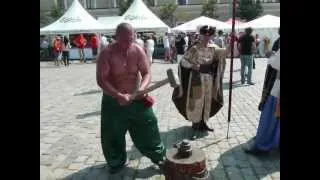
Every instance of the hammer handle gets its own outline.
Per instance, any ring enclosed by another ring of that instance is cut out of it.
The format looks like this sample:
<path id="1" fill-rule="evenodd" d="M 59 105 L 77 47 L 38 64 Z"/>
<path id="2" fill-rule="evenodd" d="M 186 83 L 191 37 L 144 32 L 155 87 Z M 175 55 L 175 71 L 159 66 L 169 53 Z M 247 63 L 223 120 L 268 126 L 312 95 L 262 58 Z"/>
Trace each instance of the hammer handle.
<path id="1" fill-rule="evenodd" d="M 150 86 L 146 89 L 142 91 L 138 92 L 133 95 L 132 99 L 134 99 L 138 96 L 148 93 L 156 89 L 169 83 L 169 79 L 167 78 L 165 79 L 160 81 Z"/>

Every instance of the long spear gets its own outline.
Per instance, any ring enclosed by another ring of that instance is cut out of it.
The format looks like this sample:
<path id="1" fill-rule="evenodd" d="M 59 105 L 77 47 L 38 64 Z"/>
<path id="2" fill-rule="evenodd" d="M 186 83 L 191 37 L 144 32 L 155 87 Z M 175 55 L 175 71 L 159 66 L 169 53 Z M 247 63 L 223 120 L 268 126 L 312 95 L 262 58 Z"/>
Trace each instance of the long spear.
<path id="1" fill-rule="evenodd" d="M 233 67 L 234 51 L 235 33 L 235 22 L 236 4 L 236 0 L 233 0 L 232 11 L 232 26 L 231 43 L 231 54 L 230 71 L 229 89 L 229 97 L 228 114 L 228 125 L 227 134 L 227 138 L 228 140 L 229 129 L 231 118 L 231 109 L 232 95 L 232 91 L 233 73 Z"/>

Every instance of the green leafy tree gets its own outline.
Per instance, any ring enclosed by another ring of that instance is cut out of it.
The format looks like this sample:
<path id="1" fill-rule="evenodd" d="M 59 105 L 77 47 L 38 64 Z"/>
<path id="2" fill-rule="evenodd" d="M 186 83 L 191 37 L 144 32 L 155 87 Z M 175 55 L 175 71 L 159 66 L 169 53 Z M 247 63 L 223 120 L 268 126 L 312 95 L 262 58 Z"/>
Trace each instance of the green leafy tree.
<path id="1" fill-rule="evenodd" d="M 64 11 L 62 9 L 55 5 L 55 6 L 52 7 L 50 14 L 51 18 L 53 18 L 55 20 L 59 18 L 63 15 Z"/>
<path id="2" fill-rule="evenodd" d="M 50 11 L 46 12 L 40 11 L 40 27 L 44 25 L 48 24 L 56 20 L 62 16 L 64 12 L 64 10 L 55 5 L 53 6 L 52 6 Z"/>
<path id="3" fill-rule="evenodd" d="M 168 24 L 170 25 L 168 26 L 174 26 L 175 22 L 175 18 L 174 14 L 176 10 L 177 6 L 176 4 L 170 3 L 171 4 L 167 4 L 160 7 L 159 11 L 159 15 L 160 19 L 164 21 Z"/>
<path id="4" fill-rule="evenodd" d="M 127 1 L 124 0 L 120 0 L 119 7 L 119 16 L 122 16 L 127 10 L 130 6 L 132 4 L 133 0 L 125 0 Z"/>
<path id="5" fill-rule="evenodd" d="M 154 0 L 146 0 L 145 3 L 148 7 L 150 6 L 154 6 Z"/>
<path id="6" fill-rule="evenodd" d="M 40 24 L 44 24 L 48 23 L 49 19 L 47 15 L 43 12 L 40 11 Z"/>
<path id="7" fill-rule="evenodd" d="M 263 12 L 263 8 L 261 4 L 260 0 L 254 1 L 256 0 L 240 0 L 238 4 L 237 16 L 244 20 L 249 21 L 254 19 L 260 16 Z"/>
<path id="8" fill-rule="evenodd" d="M 216 14 L 216 8 L 217 0 L 209 0 L 207 1 L 203 1 L 202 6 L 202 10 L 201 15 L 213 18 L 216 18 L 220 17 Z"/>
<path id="9" fill-rule="evenodd" d="M 185 21 L 190 17 L 188 13 L 184 11 L 179 11 L 175 13 L 175 17 L 177 21 Z"/>

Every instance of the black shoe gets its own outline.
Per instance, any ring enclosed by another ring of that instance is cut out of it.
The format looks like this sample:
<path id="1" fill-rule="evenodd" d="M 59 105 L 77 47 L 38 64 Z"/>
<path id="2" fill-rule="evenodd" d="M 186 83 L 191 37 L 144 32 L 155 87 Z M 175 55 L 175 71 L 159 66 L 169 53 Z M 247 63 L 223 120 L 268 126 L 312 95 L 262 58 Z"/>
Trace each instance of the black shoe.
<path id="1" fill-rule="evenodd" d="M 248 154 L 255 155 L 264 155 L 268 154 L 268 151 L 265 151 L 254 148 L 250 148 L 252 149 L 245 149 L 244 152 Z"/>
<path id="2" fill-rule="evenodd" d="M 195 130 L 199 130 L 200 128 L 200 124 L 198 123 L 192 123 L 192 129 Z"/>
<path id="3" fill-rule="evenodd" d="M 164 157 L 163 156 L 162 160 L 156 161 L 151 160 L 153 164 L 151 167 L 154 169 L 158 169 L 158 167 L 160 172 L 164 172 L 166 163 L 166 158 Z"/>
<path id="4" fill-rule="evenodd" d="M 163 160 L 164 161 L 160 161 L 157 163 L 156 164 L 159 168 L 161 172 L 164 172 L 165 168 L 165 161 Z"/>
<path id="5" fill-rule="evenodd" d="M 109 173 L 111 174 L 115 174 L 121 171 L 124 167 L 125 166 L 121 166 L 117 167 L 109 167 Z"/>
<path id="6" fill-rule="evenodd" d="M 215 130 L 213 128 L 209 128 L 207 124 L 204 124 L 200 129 L 200 131 L 208 131 L 212 132 Z"/>
<path id="7" fill-rule="evenodd" d="M 250 85 L 255 85 L 255 83 L 251 82 L 246 83 Z"/>

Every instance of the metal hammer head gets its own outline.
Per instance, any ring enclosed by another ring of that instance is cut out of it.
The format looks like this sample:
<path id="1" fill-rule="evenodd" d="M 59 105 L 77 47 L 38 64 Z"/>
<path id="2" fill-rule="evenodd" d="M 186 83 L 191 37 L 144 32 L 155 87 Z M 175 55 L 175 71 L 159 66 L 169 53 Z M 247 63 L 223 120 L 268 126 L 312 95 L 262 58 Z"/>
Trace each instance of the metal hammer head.
<path id="1" fill-rule="evenodd" d="M 174 73 L 172 69 L 168 69 L 167 72 L 167 76 L 171 87 L 175 88 L 179 86 L 180 86 L 180 80 L 178 76 Z"/>

